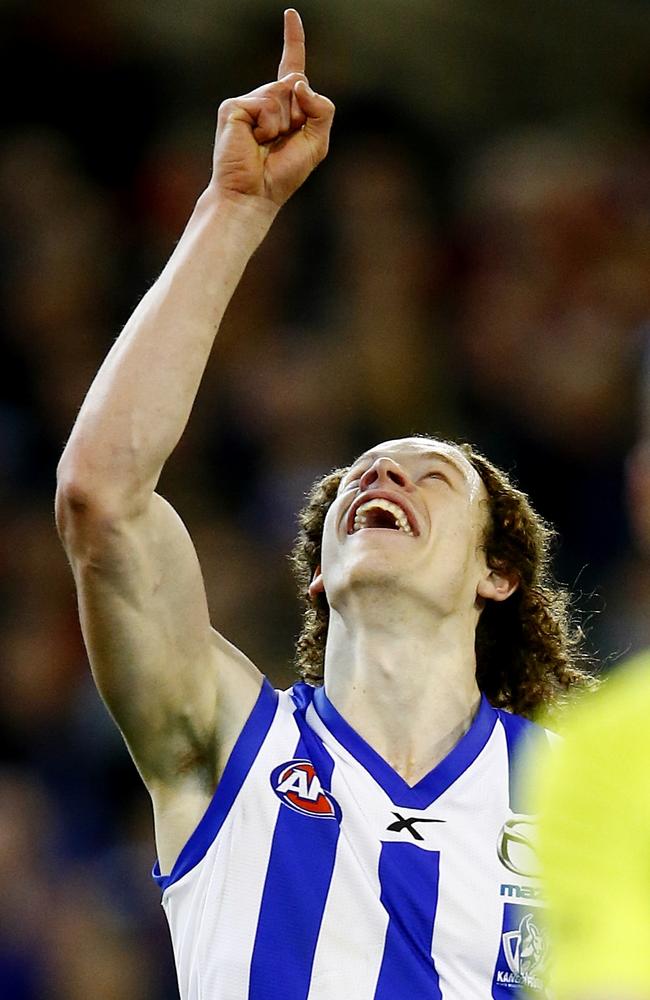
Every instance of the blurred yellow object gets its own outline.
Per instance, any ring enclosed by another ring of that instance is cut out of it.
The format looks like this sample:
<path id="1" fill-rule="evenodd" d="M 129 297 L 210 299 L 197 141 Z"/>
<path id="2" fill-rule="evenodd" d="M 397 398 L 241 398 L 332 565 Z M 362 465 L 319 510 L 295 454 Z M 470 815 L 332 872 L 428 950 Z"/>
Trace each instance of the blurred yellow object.
<path id="1" fill-rule="evenodd" d="M 650 651 L 619 667 L 597 693 L 583 699 L 568 716 L 562 744 L 555 746 L 540 768 L 539 784 L 540 804 L 539 852 L 548 906 L 547 917 L 551 960 L 549 983 L 555 1000 L 597 997 L 619 997 L 650 998 Z"/>

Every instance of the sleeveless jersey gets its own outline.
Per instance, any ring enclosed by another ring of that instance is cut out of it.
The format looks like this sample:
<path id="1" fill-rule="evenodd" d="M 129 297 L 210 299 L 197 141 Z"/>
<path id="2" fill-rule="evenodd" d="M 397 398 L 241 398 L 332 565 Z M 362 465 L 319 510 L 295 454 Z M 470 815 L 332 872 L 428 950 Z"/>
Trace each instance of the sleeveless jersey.
<path id="1" fill-rule="evenodd" d="M 182 1000 L 515 1000 L 526 988 L 538 999 L 544 995 L 540 978 L 546 950 L 538 916 L 540 890 L 533 863 L 530 816 L 526 814 L 515 766 L 528 736 L 545 732 L 521 717 L 493 709 L 484 696 L 470 729 L 443 760 L 418 783 L 410 787 L 344 720 L 321 689 L 301 683 L 279 693 L 266 680 L 207 810 L 167 877 L 154 868 L 170 928 Z"/>

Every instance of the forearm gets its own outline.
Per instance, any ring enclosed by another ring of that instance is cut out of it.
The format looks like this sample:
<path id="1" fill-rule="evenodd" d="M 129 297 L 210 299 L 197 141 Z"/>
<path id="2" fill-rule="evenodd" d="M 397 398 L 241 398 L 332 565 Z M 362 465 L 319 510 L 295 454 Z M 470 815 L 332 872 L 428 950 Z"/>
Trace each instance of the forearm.
<path id="1" fill-rule="evenodd" d="M 80 491 L 100 495 L 123 511 L 136 511 L 150 498 L 163 466 L 184 431 L 221 319 L 250 257 L 264 237 L 278 209 L 262 199 L 235 200 L 219 198 L 209 190 L 202 195 L 173 254 L 157 281 L 143 298 L 108 355 L 93 382 L 80 411 L 60 464 L 60 478 L 72 481 Z"/>
<path id="2" fill-rule="evenodd" d="M 304 72 L 305 60 L 304 31 L 296 10 L 285 10 L 284 46 L 277 80 L 241 97 L 225 100 L 219 107 L 211 183 L 198 204 L 175 251 L 160 277 L 139 305 L 99 371 L 84 402 L 60 464 L 57 516 L 61 517 L 93 507 L 107 523 L 135 515 L 147 508 L 163 465 L 180 438 L 187 421 L 223 314 L 249 259 L 265 235 L 278 209 L 300 186 L 326 154 L 335 106 L 308 86 Z"/>

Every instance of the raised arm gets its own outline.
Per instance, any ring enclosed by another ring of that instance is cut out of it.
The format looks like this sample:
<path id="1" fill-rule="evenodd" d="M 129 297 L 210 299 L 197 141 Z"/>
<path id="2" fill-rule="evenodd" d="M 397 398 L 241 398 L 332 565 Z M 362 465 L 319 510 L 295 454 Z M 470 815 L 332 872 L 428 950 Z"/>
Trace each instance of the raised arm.
<path id="1" fill-rule="evenodd" d="M 220 105 L 212 175 L 168 264 L 135 311 L 104 362 L 88 392 L 58 467 L 57 524 L 74 571 L 83 631 L 96 684 L 121 729 L 153 800 L 159 851 L 163 865 L 171 863 L 208 802 L 227 756 L 258 694 L 262 676 L 244 656 L 211 629 L 200 568 L 191 540 L 177 514 L 155 491 L 162 468 L 184 430 L 222 315 L 251 255 L 264 238 L 278 210 L 326 154 L 333 112 L 332 102 L 312 91 L 306 80 L 304 33 L 297 11 L 285 12 L 284 47 L 277 81 Z"/>

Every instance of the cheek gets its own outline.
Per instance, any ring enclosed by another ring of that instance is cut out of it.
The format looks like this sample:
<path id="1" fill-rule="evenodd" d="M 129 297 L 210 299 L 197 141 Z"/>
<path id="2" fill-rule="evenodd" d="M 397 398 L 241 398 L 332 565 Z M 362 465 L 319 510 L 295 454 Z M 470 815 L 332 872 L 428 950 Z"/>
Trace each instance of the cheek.
<path id="1" fill-rule="evenodd" d="M 449 511 L 449 516 L 443 517 L 441 522 L 440 545 L 446 551 L 448 559 L 458 565 L 468 566 L 474 563 L 480 566 L 484 561 L 482 546 L 483 532 L 482 523 L 477 522 L 475 514 L 470 507 L 462 510 L 456 509 L 453 513 Z"/>

